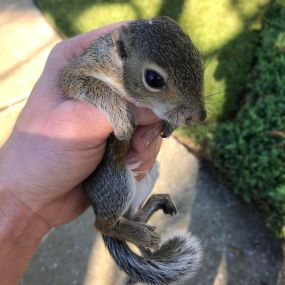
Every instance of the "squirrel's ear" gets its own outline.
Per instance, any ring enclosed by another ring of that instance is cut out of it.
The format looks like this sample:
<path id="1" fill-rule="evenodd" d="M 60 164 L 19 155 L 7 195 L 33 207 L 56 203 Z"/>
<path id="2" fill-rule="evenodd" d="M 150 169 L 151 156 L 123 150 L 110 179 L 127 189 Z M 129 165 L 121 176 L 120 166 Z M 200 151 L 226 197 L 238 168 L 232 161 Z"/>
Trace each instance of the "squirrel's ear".
<path id="1" fill-rule="evenodd" d="M 112 39 L 114 43 L 115 45 L 117 41 L 121 39 L 120 38 L 121 28 L 119 28 L 115 30 L 112 32 Z"/>
<path id="2" fill-rule="evenodd" d="M 127 39 L 126 40 L 127 33 L 126 35 L 127 30 L 128 30 L 126 26 L 122 26 L 121 28 L 117 29 L 112 32 L 112 39 L 117 52 L 119 57 L 122 59 L 125 59 L 128 55 Z"/>

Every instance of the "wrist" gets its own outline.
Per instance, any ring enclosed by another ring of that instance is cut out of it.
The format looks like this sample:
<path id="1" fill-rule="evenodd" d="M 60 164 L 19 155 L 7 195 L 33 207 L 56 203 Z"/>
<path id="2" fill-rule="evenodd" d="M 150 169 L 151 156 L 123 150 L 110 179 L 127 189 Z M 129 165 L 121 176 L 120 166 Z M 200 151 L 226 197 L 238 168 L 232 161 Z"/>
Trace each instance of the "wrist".
<path id="1" fill-rule="evenodd" d="M 0 189 L 0 240 L 5 240 L 11 243 L 17 242 L 19 244 L 24 247 L 34 246 L 35 244 L 39 244 L 43 237 L 49 232 L 50 228 L 46 221 L 45 221 L 40 217 L 37 214 L 33 213 L 23 205 L 15 201 L 11 201 L 11 197 L 4 197 L 8 195 L 3 195 Z"/>
<path id="2" fill-rule="evenodd" d="M 46 222 L 36 214 L 31 212 L 27 207 L 19 202 L 11 190 L 4 186 L 0 179 L 0 242 L 1 246 L 0 259 L 0 284 L 14 285 L 18 284 L 24 271 L 38 247 L 42 239 L 48 232 L 49 228 Z M 0 173 L 0 177 L 1 179 L 1 171 Z"/>
<path id="3" fill-rule="evenodd" d="M 40 240 L 50 229 L 50 228 L 46 221 L 28 206 L 21 197 L 26 194 L 19 179 L 19 174 L 17 174 L 18 170 L 16 169 L 17 163 L 13 162 L 13 152 L 9 151 L 7 142 L 2 148 L 0 152 L 0 236 L 10 235 L 10 240 L 13 238 L 18 240 L 21 236 L 24 243 L 23 236 L 29 238 L 32 240 Z M 22 189 L 18 192 L 17 188 Z"/>
<path id="4" fill-rule="evenodd" d="M 1 182 L 1 171 L 0 174 L 0 240 L 10 243 L 16 242 L 24 247 L 34 246 L 34 245 L 39 243 L 42 239 L 49 231 L 51 227 L 48 224 L 42 217 L 35 213 L 27 206 L 19 200 L 11 190 Z"/>
<path id="5" fill-rule="evenodd" d="M 37 217 L 22 205 L 18 204 L 11 200 L 11 197 L 5 192 L 8 190 L 0 186 L 0 242 L 1 246 L 0 259 L 0 284 L 14 285 L 18 284 L 26 268 L 44 236 L 48 231 L 48 227 L 41 219 Z"/>

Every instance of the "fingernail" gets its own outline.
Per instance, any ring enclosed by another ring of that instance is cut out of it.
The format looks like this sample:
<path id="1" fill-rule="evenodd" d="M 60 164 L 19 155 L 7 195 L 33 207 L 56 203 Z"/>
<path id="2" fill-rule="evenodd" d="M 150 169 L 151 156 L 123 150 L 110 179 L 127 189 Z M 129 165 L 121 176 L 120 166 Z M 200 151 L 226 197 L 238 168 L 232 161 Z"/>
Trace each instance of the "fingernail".
<path id="1" fill-rule="evenodd" d="M 146 170 L 144 171 L 133 171 L 135 177 L 142 175 L 145 175 L 149 172 Z"/>

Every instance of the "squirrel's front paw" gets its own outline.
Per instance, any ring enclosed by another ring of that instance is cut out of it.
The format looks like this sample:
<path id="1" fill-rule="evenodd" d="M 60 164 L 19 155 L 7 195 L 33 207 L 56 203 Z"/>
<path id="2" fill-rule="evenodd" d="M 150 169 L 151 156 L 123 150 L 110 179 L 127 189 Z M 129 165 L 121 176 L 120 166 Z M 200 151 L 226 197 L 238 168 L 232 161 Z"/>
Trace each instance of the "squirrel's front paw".
<path id="1" fill-rule="evenodd" d="M 114 133 L 115 137 L 119 140 L 129 140 L 131 139 L 134 132 L 136 125 L 135 118 L 133 114 L 134 113 L 129 112 L 127 117 L 122 117 L 112 122 L 114 127 Z"/>
<path id="2" fill-rule="evenodd" d="M 125 140 L 129 141 L 131 138 L 133 134 L 134 130 L 134 128 L 125 128 L 125 127 L 121 129 L 116 128 L 114 131 L 114 134 L 117 139 L 121 141 Z"/>

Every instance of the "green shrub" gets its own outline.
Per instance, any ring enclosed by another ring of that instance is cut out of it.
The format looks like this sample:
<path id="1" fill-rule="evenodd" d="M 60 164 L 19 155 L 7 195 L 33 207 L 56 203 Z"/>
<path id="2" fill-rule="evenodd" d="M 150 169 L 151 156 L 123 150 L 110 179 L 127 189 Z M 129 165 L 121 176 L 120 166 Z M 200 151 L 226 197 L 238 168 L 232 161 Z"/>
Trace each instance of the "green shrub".
<path id="1" fill-rule="evenodd" d="M 234 192 L 238 194 L 247 202 L 251 202 L 258 206 L 264 215 L 268 226 L 281 236 L 285 237 L 285 119 L 285 1 L 275 3 L 265 17 L 265 25 L 261 35 L 261 45 L 257 52 L 257 63 L 251 81 L 250 93 L 244 107 L 232 122 L 224 123 L 216 129 L 209 151 L 209 156 L 214 166 L 218 171 L 230 184 Z"/>

